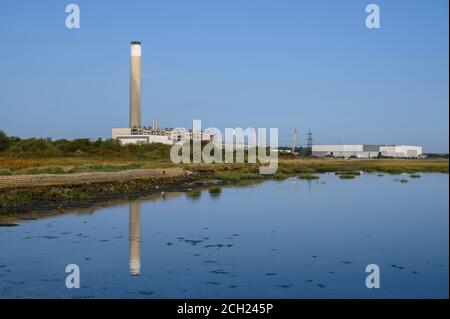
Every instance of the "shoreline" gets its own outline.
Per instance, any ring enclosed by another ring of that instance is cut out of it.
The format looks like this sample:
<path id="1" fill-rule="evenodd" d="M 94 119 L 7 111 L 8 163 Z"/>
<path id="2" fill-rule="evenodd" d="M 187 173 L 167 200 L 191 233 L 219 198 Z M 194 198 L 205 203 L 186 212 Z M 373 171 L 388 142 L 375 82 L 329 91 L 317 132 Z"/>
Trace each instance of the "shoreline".
<path id="1" fill-rule="evenodd" d="M 0 206 L 0 227 L 10 224 L 14 226 L 15 222 L 21 222 L 72 213 L 83 214 L 89 214 L 98 209 L 115 205 L 128 203 L 129 200 L 167 200 L 176 196 L 200 189 L 204 189 L 213 186 L 225 186 L 230 184 L 217 180 L 208 181 L 186 178 L 182 179 L 177 179 L 176 182 L 154 183 L 145 183 L 145 187 L 140 183 L 141 190 L 125 191 L 125 187 L 129 187 L 130 185 L 113 186 L 112 184 L 107 185 L 111 192 L 99 192 L 88 198 L 49 198 L 26 201 L 22 200 L 15 205 Z M 114 192 L 110 187 L 116 187 L 118 190 Z M 84 191 L 82 189 L 78 189 L 79 194 Z M 91 189 L 96 185 L 91 185 Z"/>
<path id="2" fill-rule="evenodd" d="M 56 210 L 62 212 L 66 210 L 91 207 L 105 201 L 135 199 L 143 196 L 167 192 L 186 192 L 196 188 L 216 185 L 235 184 L 246 181 L 280 180 L 295 176 L 305 179 L 316 179 L 315 173 L 361 171 L 369 173 L 379 173 L 395 175 L 405 173 L 409 174 L 420 173 L 448 173 L 448 161 L 406 160 L 337 160 L 333 159 L 313 160 L 280 160 L 277 174 L 266 176 L 258 174 L 258 164 L 187 164 L 169 168 L 124 170 L 116 172 L 99 172 L 64 174 L 47 174 L 0 176 L 0 217 L 4 217 L 34 212 L 43 213 Z"/>
<path id="3" fill-rule="evenodd" d="M 135 180 L 156 179 L 180 177 L 188 173 L 181 168 L 170 168 L 158 169 L 154 169 L 141 169 L 125 170 L 114 172 L 93 172 L 83 173 L 61 174 L 37 174 L 0 176 L 0 190 L 5 189 L 30 188 L 33 187 L 58 186 L 76 186 L 90 184 L 96 184 L 116 182 L 127 182 Z"/>

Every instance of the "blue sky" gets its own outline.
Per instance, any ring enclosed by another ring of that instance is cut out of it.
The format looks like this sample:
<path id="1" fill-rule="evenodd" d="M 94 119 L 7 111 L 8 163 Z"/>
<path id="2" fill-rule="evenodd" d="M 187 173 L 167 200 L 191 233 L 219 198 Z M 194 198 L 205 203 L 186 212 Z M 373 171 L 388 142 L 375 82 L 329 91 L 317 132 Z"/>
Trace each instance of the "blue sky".
<path id="1" fill-rule="evenodd" d="M 281 144 L 289 144 L 291 130 L 297 127 L 299 144 L 305 144 L 307 129 L 311 128 L 316 143 L 390 143 L 423 145 L 427 152 L 448 152 L 449 81 L 448 0 L 405 0 L 387 1 L 337 0 L 273 1 L 264 0 L 114 1 L 71 1 L 81 8 L 81 28 L 69 30 L 65 26 L 67 1 L 15 1 L 1 0 L 0 6 L 0 128 L 11 135 L 62 138 L 89 137 L 110 137 L 112 127 L 128 127 L 129 99 L 129 42 L 136 39 L 142 41 L 143 59 L 143 122 L 148 125 L 156 117 L 160 126 L 190 128 L 192 119 L 201 119 L 204 127 L 279 127 Z M 365 27 L 365 6 L 376 2 L 381 8 L 381 29 L 371 31 Z"/>

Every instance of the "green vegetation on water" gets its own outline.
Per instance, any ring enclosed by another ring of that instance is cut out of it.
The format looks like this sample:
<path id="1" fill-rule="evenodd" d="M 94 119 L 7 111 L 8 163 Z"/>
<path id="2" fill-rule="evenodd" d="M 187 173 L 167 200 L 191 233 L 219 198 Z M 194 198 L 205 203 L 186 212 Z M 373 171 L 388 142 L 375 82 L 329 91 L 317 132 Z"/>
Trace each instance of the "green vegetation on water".
<path id="1" fill-rule="evenodd" d="M 311 174 L 307 174 L 306 173 L 302 174 L 299 174 L 298 177 L 299 179 L 306 180 L 315 180 L 320 178 L 319 176 Z"/>
<path id="2" fill-rule="evenodd" d="M 215 172 L 215 177 L 223 181 L 231 182 L 235 183 L 240 181 L 243 180 L 255 180 L 264 178 L 264 176 L 260 174 L 256 168 L 253 169 L 247 168 L 244 169 L 231 171 L 226 170 L 224 171 L 220 170 Z"/>
<path id="3" fill-rule="evenodd" d="M 354 175 L 345 174 L 343 175 L 338 175 L 340 179 L 348 180 L 349 179 L 355 179 L 356 176 Z"/>
<path id="4" fill-rule="evenodd" d="M 359 171 L 337 171 L 336 173 L 335 171 L 335 175 L 339 176 L 340 179 L 349 180 L 349 179 L 353 179 L 357 176 L 360 176 L 361 174 L 361 172 Z"/>
<path id="5" fill-rule="evenodd" d="M 213 186 L 208 189 L 209 193 L 213 196 L 215 196 L 219 195 L 222 191 L 222 187 L 218 186 Z"/>

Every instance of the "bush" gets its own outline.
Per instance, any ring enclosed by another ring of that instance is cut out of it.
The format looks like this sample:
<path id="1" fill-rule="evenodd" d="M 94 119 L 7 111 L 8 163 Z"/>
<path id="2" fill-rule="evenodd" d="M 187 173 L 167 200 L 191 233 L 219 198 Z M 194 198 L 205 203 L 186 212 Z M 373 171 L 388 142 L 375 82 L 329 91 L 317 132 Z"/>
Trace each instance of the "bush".
<path id="1" fill-rule="evenodd" d="M 30 138 L 30 139 L 21 140 L 19 145 L 18 146 L 25 152 L 37 152 L 46 150 L 52 146 L 51 144 L 51 140 L 49 139 L 34 138 Z"/>
<path id="2" fill-rule="evenodd" d="M 117 140 L 109 139 L 105 140 L 99 139 L 92 141 L 86 138 L 82 138 L 71 140 L 63 139 L 53 140 L 49 138 L 35 138 L 23 139 L 16 137 L 9 137 L 2 131 L 0 131 L 0 153 L 8 151 L 10 155 L 16 156 L 20 154 L 24 157 L 40 157 L 75 156 L 84 157 L 99 156 L 104 158 L 113 157 L 129 157 L 141 159 L 162 160 L 169 160 L 171 146 L 157 143 L 147 144 L 132 144 L 122 145 Z"/>
<path id="3" fill-rule="evenodd" d="M 6 134 L 1 130 L 0 131 L 0 152 L 2 152 L 8 149 L 10 145 L 10 140 Z"/>
<path id="4" fill-rule="evenodd" d="M 17 155 L 21 153 L 22 153 L 22 148 L 18 146 L 14 146 L 16 145 L 12 146 L 9 150 L 9 152 L 13 155 Z"/>
<path id="5" fill-rule="evenodd" d="M 0 176 L 11 175 L 12 175 L 12 174 L 11 170 L 3 168 L 0 168 Z"/>

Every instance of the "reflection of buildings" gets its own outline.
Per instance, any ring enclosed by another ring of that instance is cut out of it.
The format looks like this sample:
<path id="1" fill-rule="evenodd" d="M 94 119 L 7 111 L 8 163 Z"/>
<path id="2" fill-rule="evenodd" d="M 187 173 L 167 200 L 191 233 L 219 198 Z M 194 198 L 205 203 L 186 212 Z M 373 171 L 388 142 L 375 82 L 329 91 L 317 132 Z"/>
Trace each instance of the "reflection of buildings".
<path id="1" fill-rule="evenodd" d="M 156 193 L 140 198 L 140 200 L 136 200 L 129 203 L 129 270 L 131 276 L 139 276 L 141 273 L 141 262 L 140 245 L 142 236 L 141 233 L 141 202 L 144 200 L 163 200 L 177 197 L 184 194 L 184 192 L 163 192 L 159 193 Z"/>
<path id="2" fill-rule="evenodd" d="M 139 276 L 141 263 L 140 262 L 140 252 L 141 230 L 141 206 L 138 201 L 130 202 L 129 211 L 129 240 L 130 258 L 129 263 L 130 271 L 130 275 L 135 276 Z"/>

